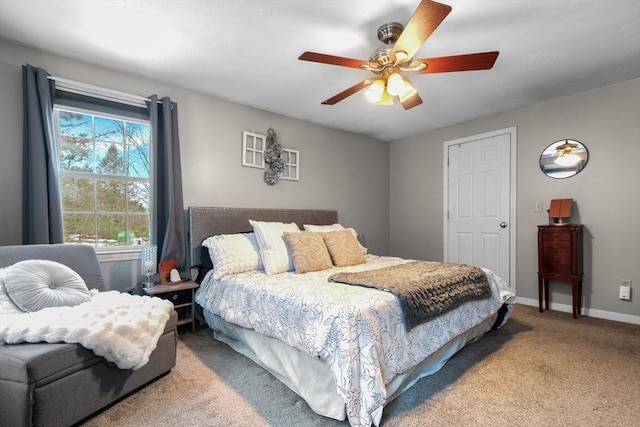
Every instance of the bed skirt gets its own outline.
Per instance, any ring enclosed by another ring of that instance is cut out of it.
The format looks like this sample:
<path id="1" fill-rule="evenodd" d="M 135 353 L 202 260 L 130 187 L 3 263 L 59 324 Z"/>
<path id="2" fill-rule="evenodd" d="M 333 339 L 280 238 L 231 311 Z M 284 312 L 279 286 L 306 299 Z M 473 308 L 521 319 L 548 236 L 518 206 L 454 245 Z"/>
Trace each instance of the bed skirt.
<path id="1" fill-rule="evenodd" d="M 346 408 L 344 400 L 337 393 L 335 378 L 328 365 L 320 359 L 316 359 L 278 340 L 264 336 L 254 331 L 227 322 L 205 309 L 203 313 L 206 322 L 213 331 L 216 339 L 223 342 L 264 368 L 307 402 L 310 408 L 317 414 L 338 420 L 344 420 L 346 416 Z M 476 340 L 490 330 L 496 321 L 499 313 L 494 313 L 479 324 L 460 335 L 443 346 L 418 365 L 397 376 L 386 385 L 387 403 L 408 389 L 420 379 L 439 371 L 449 359 L 467 344 Z M 379 413 L 373 414 L 374 424 L 379 426 L 382 416 L 382 409 Z"/>

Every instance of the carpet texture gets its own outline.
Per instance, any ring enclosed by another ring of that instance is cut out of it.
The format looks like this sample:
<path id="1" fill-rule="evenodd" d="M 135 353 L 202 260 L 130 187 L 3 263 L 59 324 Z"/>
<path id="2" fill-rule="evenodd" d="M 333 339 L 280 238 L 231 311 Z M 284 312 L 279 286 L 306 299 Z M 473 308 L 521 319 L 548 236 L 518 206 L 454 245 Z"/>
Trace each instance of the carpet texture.
<path id="1" fill-rule="evenodd" d="M 516 305 L 512 317 L 502 329 L 489 332 L 485 337 L 461 350 L 437 373 L 420 381 L 385 407 L 381 426 L 638 426 L 640 418 L 640 326 L 584 317 L 573 320 L 570 314 L 550 311 L 539 313 L 535 307 Z M 176 367 L 168 374 L 83 423 L 84 426 L 225 426 L 236 427 L 253 426 L 302 427 L 323 426 L 348 427 L 348 423 L 325 418 L 313 413 L 303 401 L 285 386 L 251 361 L 213 338 L 210 330 L 202 327 L 194 335 L 181 331 Z"/>

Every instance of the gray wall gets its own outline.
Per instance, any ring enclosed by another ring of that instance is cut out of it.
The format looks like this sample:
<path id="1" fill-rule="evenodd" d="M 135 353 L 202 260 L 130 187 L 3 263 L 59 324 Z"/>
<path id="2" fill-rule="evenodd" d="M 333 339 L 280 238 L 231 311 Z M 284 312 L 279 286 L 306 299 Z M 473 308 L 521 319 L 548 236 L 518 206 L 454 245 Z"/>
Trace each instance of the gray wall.
<path id="1" fill-rule="evenodd" d="M 585 227 L 585 279 L 583 285 L 583 305 L 597 315 L 599 311 L 640 317 L 640 78 L 550 102 L 438 130 L 391 143 L 390 150 L 390 255 L 441 261 L 443 257 L 443 142 L 514 126 L 517 130 L 517 291 L 519 297 L 537 302 L 537 225 L 548 223 L 547 209 L 552 198 L 573 198 L 578 209 L 577 218 Z M 587 146 L 590 156 L 587 166 L 580 174 L 568 179 L 551 179 L 542 174 L 538 165 L 539 154 L 552 142 L 566 138 L 576 139 Z M 570 285 L 554 284 L 551 289 L 551 301 L 571 306 Z M 631 302 L 617 299 L 620 279 L 633 280 Z M 543 199 L 545 212 L 534 213 L 534 202 Z"/>
<path id="2" fill-rule="evenodd" d="M 52 75 L 139 95 L 157 94 L 170 97 L 178 103 L 185 206 L 265 207 L 337 209 L 340 222 L 366 235 L 366 244 L 372 253 L 384 254 L 388 252 L 389 196 L 388 143 L 351 133 L 339 131 L 242 105 L 163 83 L 121 73 L 0 40 L 0 144 L 3 149 L 0 159 L 0 189 L 3 202 L 0 206 L 0 245 L 20 244 L 22 217 L 21 199 L 22 183 L 22 94 L 21 65 L 28 63 L 44 68 Z M 281 181 L 270 187 L 262 180 L 263 170 L 241 166 L 242 130 L 251 130 L 265 134 L 269 127 L 274 128 L 283 147 L 300 150 L 300 178 L 299 182 Z M 124 289 L 137 279 L 137 269 L 109 260 L 101 263 L 112 288 Z M 128 283 L 124 287 L 118 280 Z"/>

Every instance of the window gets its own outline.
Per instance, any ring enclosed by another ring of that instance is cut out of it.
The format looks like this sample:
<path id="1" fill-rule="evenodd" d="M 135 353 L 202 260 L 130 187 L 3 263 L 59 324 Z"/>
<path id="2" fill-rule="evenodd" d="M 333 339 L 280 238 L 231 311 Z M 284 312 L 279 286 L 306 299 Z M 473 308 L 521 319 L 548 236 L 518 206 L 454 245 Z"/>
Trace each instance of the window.
<path id="1" fill-rule="evenodd" d="M 280 177 L 285 180 L 299 181 L 299 160 L 300 152 L 296 150 L 284 148 L 282 154 L 282 158 L 284 161 L 284 169 Z"/>
<path id="2" fill-rule="evenodd" d="M 148 120 L 61 105 L 54 107 L 54 127 L 60 150 L 59 160 L 60 182 L 63 209 L 64 243 L 91 243 L 97 248 L 138 245 L 150 243 L 150 204 L 151 198 L 150 183 L 151 167 L 150 128 Z"/>
<path id="3" fill-rule="evenodd" d="M 243 131 L 243 142 L 242 165 L 245 166 L 259 168 L 265 168 L 265 163 L 264 156 L 266 136 L 247 131 Z"/>

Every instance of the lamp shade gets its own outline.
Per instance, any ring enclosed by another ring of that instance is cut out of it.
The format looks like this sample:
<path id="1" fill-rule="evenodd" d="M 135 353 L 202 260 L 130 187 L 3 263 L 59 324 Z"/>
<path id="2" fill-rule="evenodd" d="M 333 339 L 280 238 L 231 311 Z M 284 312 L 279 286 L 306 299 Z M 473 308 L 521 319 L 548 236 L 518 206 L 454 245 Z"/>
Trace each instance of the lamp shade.
<path id="1" fill-rule="evenodd" d="M 387 90 L 390 95 L 396 96 L 402 93 L 405 87 L 405 83 L 400 74 L 395 72 L 388 77 L 387 83 Z"/>
<path id="2" fill-rule="evenodd" d="M 374 81 L 365 92 L 365 96 L 370 102 L 375 103 L 381 100 L 384 92 L 385 86 L 383 80 L 377 79 L 379 80 Z"/>

